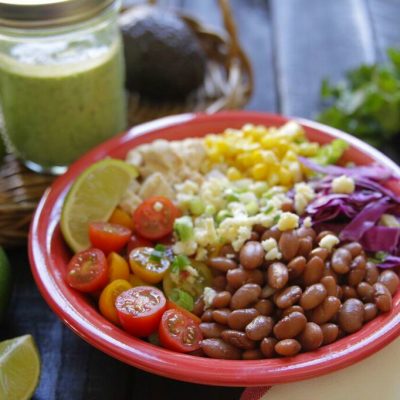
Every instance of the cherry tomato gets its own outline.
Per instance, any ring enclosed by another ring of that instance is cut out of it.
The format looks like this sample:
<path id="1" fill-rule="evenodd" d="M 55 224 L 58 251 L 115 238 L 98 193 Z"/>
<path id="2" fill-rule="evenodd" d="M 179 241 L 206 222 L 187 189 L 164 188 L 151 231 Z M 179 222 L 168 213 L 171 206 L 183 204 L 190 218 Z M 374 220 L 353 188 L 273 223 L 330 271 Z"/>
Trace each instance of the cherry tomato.
<path id="1" fill-rule="evenodd" d="M 199 326 L 193 319 L 188 317 L 180 311 L 175 309 L 171 309 L 164 312 L 162 316 L 159 328 L 159 338 L 162 346 L 175 351 L 185 353 L 191 352 L 198 349 L 200 346 L 200 342 L 202 339 L 202 335 Z"/>
<path id="2" fill-rule="evenodd" d="M 129 213 L 122 209 L 118 207 L 113 211 L 113 212 L 111 216 L 108 221 L 109 222 L 113 224 L 118 224 L 126 227 L 131 230 L 133 230 L 134 226 L 132 217 Z"/>
<path id="3" fill-rule="evenodd" d="M 147 239 L 143 238 L 136 234 L 133 234 L 130 238 L 127 244 L 127 254 L 129 255 L 132 250 L 138 247 L 153 247 L 153 242 Z"/>
<path id="4" fill-rule="evenodd" d="M 107 257 L 107 260 L 109 268 L 109 282 L 119 279 L 129 280 L 130 269 L 128 264 L 126 260 L 122 256 L 115 252 L 111 252 Z"/>
<path id="5" fill-rule="evenodd" d="M 102 250 L 107 254 L 113 251 L 117 252 L 123 248 L 128 241 L 130 237 L 132 232 L 127 228 L 121 225 L 108 223 L 109 222 L 93 222 L 89 224 L 89 239 L 93 246 Z"/>
<path id="6" fill-rule="evenodd" d="M 129 262 L 133 273 L 146 282 L 155 284 L 161 281 L 166 273 L 170 266 L 170 260 L 166 256 L 162 256 L 159 258 L 152 259 L 152 255 L 155 249 L 148 247 L 140 247 L 132 250 L 129 255 Z"/>
<path id="7" fill-rule="evenodd" d="M 178 271 L 171 269 L 166 273 L 163 279 L 163 290 L 167 297 L 169 297 L 174 288 L 182 289 L 191 295 L 195 300 L 203 293 L 205 286 L 211 286 L 212 274 L 209 268 L 204 263 L 194 260 L 190 260 L 190 268 L 184 268 Z M 192 270 L 193 267 L 195 271 Z"/>
<path id="8" fill-rule="evenodd" d="M 66 279 L 68 284 L 72 287 L 82 292 L 94 292 L 104 287 L 108 282 L 108 268 L 105 256 L 101 250 L 92 248 L 75 254 L 67 266 L 67 275 Z"/>
<path id="9" fill-rule="evenodd" d="M 142 286 L 146 286 L 149 285 L 148 283 L 144 281 L 136 275 L 134 274 L 130 274 L 129 279 L 128 279 L 132 287 Z"/>
<path id="10" fill-rule="evenodd" d="M 177 310 L 181 312 L 186 316 L 194 320 L 195 323 L 199 324 L 201 323 L 201 319 L 197 316 L 189 311 L 170 300 L 167 300 L 167 310 L 172 309 L 173 309 Z"/>
<path id="11" fill-rule="evenodd" d="M 154 196 L 149 198 L 141 203 L 134 212 L 133 217 L 136 232 L 145 238 L 153 240 L 163 238 L 172 232 L 174 221 L 179 214 L 179 210 L 168 198 L 161 196 Z"/>
<path id="12" fill-rule="evenodd" d="M 123 292 L 131 288 L 131 284 L 126 280 L 122 279 L 117 279 L 108 284 L 103 290 L 99 298 L 99 309 L 102 315 L 110 321 L 115 324 L 120 325 L 120 323 L 115 305 L 116 298 Z"/>
<path id="13" fill-rule="evenodd" d="M 123 328 L 132 335 L 139 337 L 145 337 L 156 331 L 166 307 L 166 299 L 164 295 L 159 289 L 149 286 L 138 286 L 121 293 L 117 298 L 115 304 L 117 311 L 118 317 Z"/>

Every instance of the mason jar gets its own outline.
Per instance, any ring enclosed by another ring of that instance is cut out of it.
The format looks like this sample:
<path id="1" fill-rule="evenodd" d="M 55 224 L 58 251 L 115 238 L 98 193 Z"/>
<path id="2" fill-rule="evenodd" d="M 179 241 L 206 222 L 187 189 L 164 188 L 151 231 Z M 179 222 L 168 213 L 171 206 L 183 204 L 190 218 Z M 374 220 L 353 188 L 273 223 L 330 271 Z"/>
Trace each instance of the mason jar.
<path id="1" fill-rule="evenodd" d="M 124 91 L 124 68 L 122 46 L 117 20 L 120 0 L 38 0 L 29 3 L 18 0 L 2 0 L 0 7 L 0 128 L 7 145 L 26 166 L 34 171 L 58 174 L 63 173 L 69 164 L 94 146 L 126 128 L 126 101 Z"/>

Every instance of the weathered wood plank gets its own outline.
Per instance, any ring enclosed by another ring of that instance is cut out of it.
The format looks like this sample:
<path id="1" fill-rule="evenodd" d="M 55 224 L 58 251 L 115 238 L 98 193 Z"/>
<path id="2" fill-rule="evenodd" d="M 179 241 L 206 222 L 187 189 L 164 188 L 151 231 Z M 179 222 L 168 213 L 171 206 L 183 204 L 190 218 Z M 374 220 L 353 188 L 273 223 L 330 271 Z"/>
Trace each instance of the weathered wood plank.
<path id="1" fill-rule="evenodd" d="M 336 80 L 342 77 L 345 71 L 364 62 L 373 62 L 375 58 L 372 30 L 369 21 L 369 15 L 364 0 L 337 0 L 333 1 L 317 0 L 293 0 L 289 1 L 271 0 L 273 16 L 276 68 L 278 72 L 278 87 L 282 113 L 310 117 L 320 108 L 319 93 L 321 80 L 326 77 Z"/>

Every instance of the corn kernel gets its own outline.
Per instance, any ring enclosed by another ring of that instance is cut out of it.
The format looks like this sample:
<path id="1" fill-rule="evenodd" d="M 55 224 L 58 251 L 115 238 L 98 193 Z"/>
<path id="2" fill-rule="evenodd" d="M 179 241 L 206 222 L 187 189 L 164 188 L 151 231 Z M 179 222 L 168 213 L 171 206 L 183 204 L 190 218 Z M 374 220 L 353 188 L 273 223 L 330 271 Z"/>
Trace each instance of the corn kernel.
<path id="1" fill-rule="evenodd" d="M 268 174 L 268 167 L 266 164 L 258 163 L 252 167 L 251 172 L 252 177 L 256 180 L 263 180 L 267 178 Z"/>
<path id="2" fill-rule="evenodd" d="M 238 180 L 242 178 L 242 174 L 241 173 L 238 169 L 234 167 L 229 167 L 227 171 L 227 176 L 229 180 Z"/>
<path id="3" fill-rule="evenodd" d="M 299 216 L 293 213 L 289 212 L 283 212 L 280 217 L 277 226 L 280 231 L 285 231 L 294 229 L 298 227 L 299 221 Z"/>
<path id="4" fill-rule="evenodd" d="M 273 173 L 270 173 L 267 179 L 269 186 L 274 186 L 278 184 L 279 182 L 279 174 L 275 172 L 271 172 Z"/>
<path id="5" fill-rule="evenodd" d="M 289 186 L 291 185 L 293 181 L 291 172 L 287 169 L 283 167 L 282 166 L 279 172 L 279 176 L 281 184 L 285 186 Z"/>

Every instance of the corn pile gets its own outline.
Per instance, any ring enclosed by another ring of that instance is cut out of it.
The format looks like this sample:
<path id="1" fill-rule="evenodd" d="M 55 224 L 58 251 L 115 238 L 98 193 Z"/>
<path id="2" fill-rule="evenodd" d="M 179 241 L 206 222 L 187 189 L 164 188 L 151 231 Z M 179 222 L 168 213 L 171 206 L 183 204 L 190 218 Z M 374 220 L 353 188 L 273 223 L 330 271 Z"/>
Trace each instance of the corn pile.
<path id="1" fill-rule="evenodd" d="M 216 164 L 225 165 L 227 177 L 231 180 L 237 180 L 245 178 L 250 178 L 260 181 L 266 181 L 270 186 L 281 185 L 288 187 L 304 179 L 304 168 L 298 160 L 298 155 L 310 157 L 314 156 L 319 148 L 319 144 L 307 141 L 303 128 L 295 122 L 291 121 L 279 128 L 269 128 L 247 124 L 241 130 L 229 129 L 220 134 L 210 134 L 205 137 L 205 143 L 209 165 L 204 165 L 205 170 Z"/>

